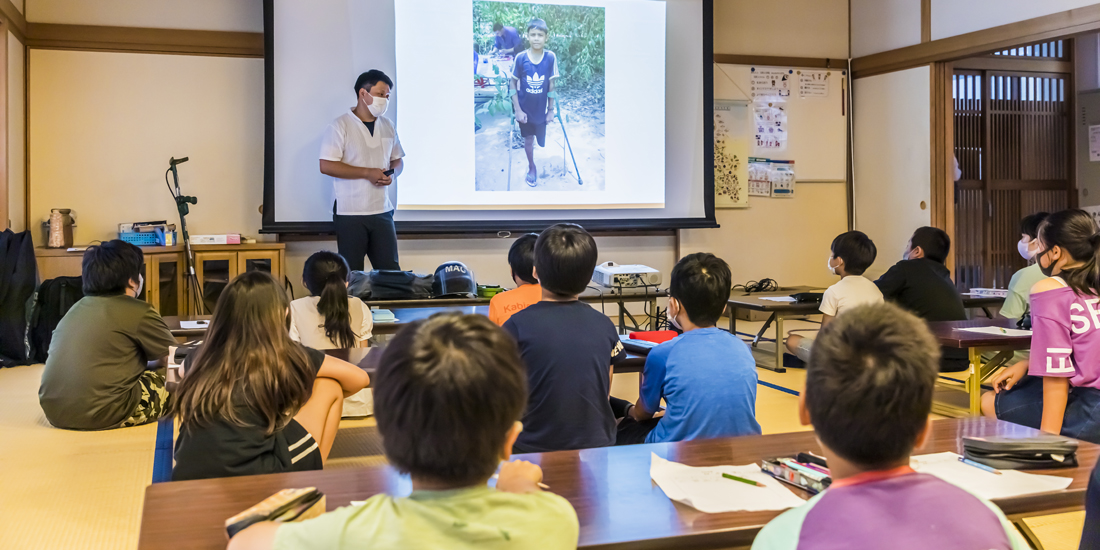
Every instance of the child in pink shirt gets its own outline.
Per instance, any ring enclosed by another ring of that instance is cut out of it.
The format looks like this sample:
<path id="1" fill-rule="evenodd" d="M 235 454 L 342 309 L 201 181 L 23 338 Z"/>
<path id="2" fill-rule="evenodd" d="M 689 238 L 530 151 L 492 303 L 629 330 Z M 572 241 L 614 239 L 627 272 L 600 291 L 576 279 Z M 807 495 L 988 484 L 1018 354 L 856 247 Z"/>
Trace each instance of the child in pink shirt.
<path id="1" fill-rule="evenodd" d="M 1031 291 L 1032 337 L 1030 361 L 1006 369 L 993 379 L 994 392 L 983 395 L 983 412 L 988 416 L 1092 442 L 1100 442 L 1100 292 L 1100 235 L 1090 215 L 1080 210 L 1065 210 L 1051 215 L 1040 227 L 1039 236 L 1041 247 L 1036 259 L 1046 278 L 1037 283 Z"/>

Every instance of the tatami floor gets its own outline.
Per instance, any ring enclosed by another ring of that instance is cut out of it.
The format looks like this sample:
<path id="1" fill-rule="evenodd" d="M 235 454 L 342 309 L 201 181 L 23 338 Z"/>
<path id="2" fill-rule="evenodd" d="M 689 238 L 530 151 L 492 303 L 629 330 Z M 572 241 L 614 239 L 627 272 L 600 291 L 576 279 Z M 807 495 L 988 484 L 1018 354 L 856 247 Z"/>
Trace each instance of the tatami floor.
<path id="1" fill-rule="evenodd" d="M 74 432 L 49 427 L 38 404 L 37 393 L 43 365 L 0 369 L 0 510 L 0 548 L 7 550 L 131 550 L 137 546 L 144 491 L 152 479 L 157 426 L 153 425 L 100 432 Z M 797 393 L 804 388 L 805 372 L 793 369 L 781 374 L 758 368 L 760 381 L 782 389 L 758 385 L 756 414 L 765 434 L 804 430 L 797 418 Z M 373 418 L 344 420 L 326 468 L 345 468 L 385 463 Z M 638 374 L 615 375 L 612 394 L 631 401 L 637 397 Z M 1056 521 L 1036 527 L 1068 540 L 1073 539 L 1072 529 L 1059 529 Z M 738 331 L 757 331 L 761 323 L 738 322 Z M 784 328 L 813 328 L 816 324 L 789 320 Z"/>

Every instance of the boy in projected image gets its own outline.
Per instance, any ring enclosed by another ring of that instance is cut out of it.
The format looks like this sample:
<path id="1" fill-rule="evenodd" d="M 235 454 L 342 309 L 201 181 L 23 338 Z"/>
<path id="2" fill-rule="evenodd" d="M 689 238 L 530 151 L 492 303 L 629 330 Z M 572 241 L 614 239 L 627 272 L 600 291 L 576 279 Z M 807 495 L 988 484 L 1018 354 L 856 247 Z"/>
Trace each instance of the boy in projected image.
<path id="1" fill-rule="evenodd" d="M 516 57 L 510 87 L 518 93 L 512 96 L 515 113 L 524 141 L 526 155 L 529 164 L 526 183 L 533 188 L 539 178 L 533 155 L 534 141 L 536 137 L 540 147 L 545 147 L 546 125 L 554 120 L 554 99 L 548 96 L 554 89 L 554 79 L 559 76 L 556 55 L 545 48 L 548 37 L 548 28 L 545 20 L 534 18 L 527 25 L 527 36 L 530 48 L 522 52 Z"/>

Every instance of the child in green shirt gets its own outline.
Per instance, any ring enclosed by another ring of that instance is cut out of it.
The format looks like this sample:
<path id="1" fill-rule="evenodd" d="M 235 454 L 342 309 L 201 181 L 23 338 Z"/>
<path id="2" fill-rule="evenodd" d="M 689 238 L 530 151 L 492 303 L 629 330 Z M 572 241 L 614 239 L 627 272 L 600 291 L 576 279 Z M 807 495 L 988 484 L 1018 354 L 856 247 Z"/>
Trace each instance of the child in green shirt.
<path id="1" fill-rule="evenodd" d="M 576 513 L 567 500 L 538 488 L 543 475 L 539 466 L 523 461 L 509 462 L 512 446 L 523 427 L 519 420 L 526 406 L 526 376 L 514 341 L 482 315 L 438 314 L 425 321 L 414 323 L 402 330 L 386 348 L 374 378 L 375 412 L 387 459 L 394 468 L 411 476 L 413 491 L 408 498 L 377 494 L 360 506 L 349 506 L 300 523 L 258 523 L 239 533 L 229 542 L 229 550 L 272 549 L 338 549 L 459 548 L 557 549 L 576 548 L 579 528 Z M 499 464 L 500 470 L 495 489 L 486 485 Z"/>

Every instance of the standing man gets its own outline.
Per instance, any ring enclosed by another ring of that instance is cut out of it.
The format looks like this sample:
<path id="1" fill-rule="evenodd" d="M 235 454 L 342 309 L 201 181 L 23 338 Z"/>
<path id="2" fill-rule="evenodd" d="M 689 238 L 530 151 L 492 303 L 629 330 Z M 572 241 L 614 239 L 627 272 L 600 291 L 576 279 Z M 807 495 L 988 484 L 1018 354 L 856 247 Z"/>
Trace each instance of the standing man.
<path id="1" fill-rule="evenodd" d="M 402 170 L 404 153 L 392 122 L 382 116 L 386 112 L 393 81 L 381 71 L 372 69 L 360 75 L 355 84 L 357 104 L 338 118 L 328 127 L 322 141 L 320 156 L 320 173 L 332 177 L 336 197 L 333 214 L 339 252 L 347 261 L 351 270 L 364 270 L 364 255 L 368 256 L 372 269 L 399 270 L 397 241 L 393 217 L 394 205 L 386 191 Z"/>
<path id="2" fill-rule="evenodd" d="M 493 26 L 495 36 L 494 41 L 494 51 L 502 55 L 515 55 L 523 50 L 523 41 L 518 32 L 514 27 L 506 26 L 499 22 L 495 22 Z"/>

